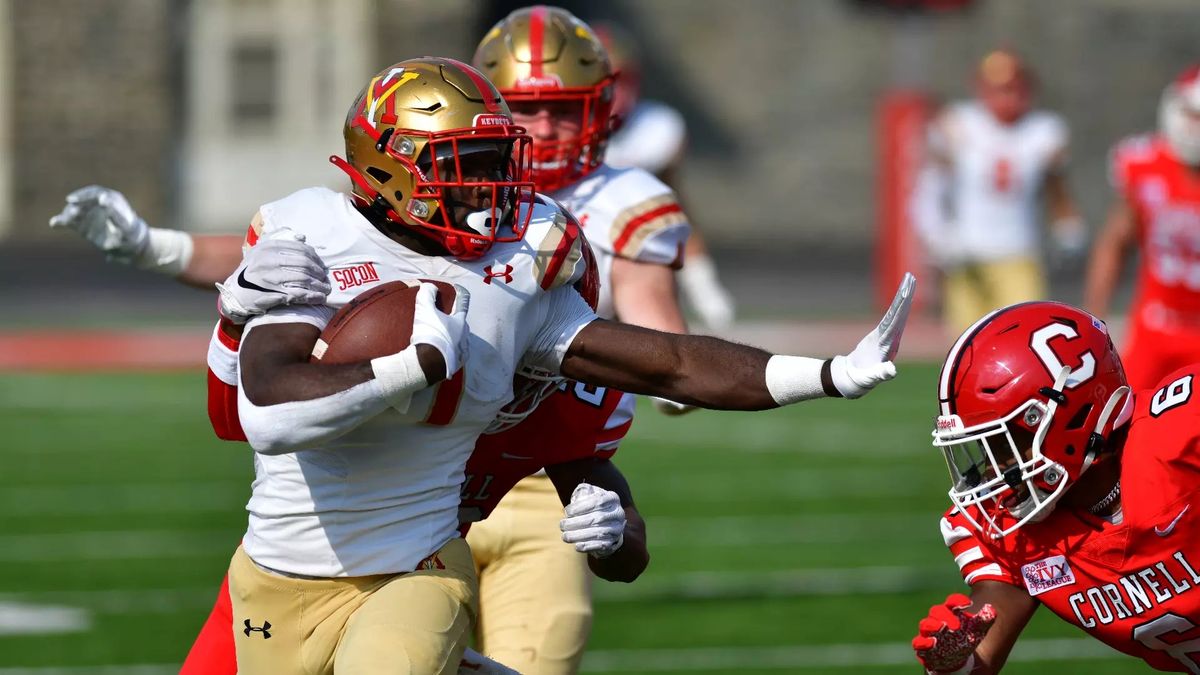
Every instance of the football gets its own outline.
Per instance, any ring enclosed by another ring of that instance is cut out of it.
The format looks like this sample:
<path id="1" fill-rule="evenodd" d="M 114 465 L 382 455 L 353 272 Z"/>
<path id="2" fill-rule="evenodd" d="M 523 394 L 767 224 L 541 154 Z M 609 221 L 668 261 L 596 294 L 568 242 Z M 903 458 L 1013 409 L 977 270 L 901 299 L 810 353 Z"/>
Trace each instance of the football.
<path id="1" fill-rule="evenodd" d="M 360 362 L 400 352 L 408 346 L 412 331 L 416 296 L 421 281 L 429 281 L 438 287 L 437 306 L 442 312 L 450 314 L 456 295 L 453 285 L 445 282 L 429 280 L 390 281 L 358 295 L 335 314 L 314 346 L 310 361 L 328 364 L 339 364 Z"/>

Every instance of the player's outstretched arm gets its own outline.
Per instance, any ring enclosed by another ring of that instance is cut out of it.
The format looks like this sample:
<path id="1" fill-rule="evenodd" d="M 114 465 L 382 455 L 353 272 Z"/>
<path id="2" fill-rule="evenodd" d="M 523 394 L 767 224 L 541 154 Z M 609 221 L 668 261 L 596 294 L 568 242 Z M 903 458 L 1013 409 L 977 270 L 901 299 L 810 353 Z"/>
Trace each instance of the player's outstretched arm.
<path id="1" fill-rule="evenodd" d="M 918 624 L 919 631 L 912 643 L 917 658 L 931 675 L 992 675 L 1001 671 L 1014 645 L 1038 606 L 1037 602 L 1023 590 L 1006 583 L 991 580 L 974 583 L 969 597 L 957 593 L 949 595 L 944 603 L 933 606 L 927 616 Z"/>
<path id="2" fill-rule="evenodd" d="M 1125 199 L 1119 199 L 1110 209 L 1103 228 L 1096 240 L 1091 253 L 1086 277 L 1084 293 L 1084 308 L 1098 317 L 1106 317 L 1112 296 L 1128 254 L 1136 245 L 1137 237 L 1134 211 Z"/>
<path id="3" fill-rule="evenodd" d="M 603 320 L 594 321 L 580 330 L 567 349 L 560 368 L 565 377 L 634 393 L 658 396 L 679 402 L 714 409 L 761 410 L 826 396 L 856 398 L 896 375 L 894 361 L 912 302 L 916 281 L 910 273 L 902 282 L 891 306 L 877 327 L 862 339 L 850 354 L 823 361 L 806 357 L 772 355 L 762 350 L 707 337 L 668 334 Z"/>
<path id="4" fill-rule="evenodd" d="M 241 425 L 253 449 L 266 454 L 286 453 L 320 444 L 344 434 L 391 406 L 406 411 L 411 395 L 457 371 L 466 352 L 466 315 L 470 294 L 459 288 L 451 314 L 444 314 L 435 307 L 436 286 L 423 283 L 417 294 L 410 345 L 398 353 L 358 363 L 334 365 L 310 362 L 311 352 L 321 332 L 316 326 L 298 321 L 271 323 L 271 316 L 251 322 L 239 348 L 240 381 L 238 408 Z"/>
<path id="5" fill-rule="evenodd" d="M 649 562 L 644 521 L 634 504 L 631 490 L 624 476 L 609 459 L 586 458 L 545 467 L 547 476 L 551 479 L 565 508 L 565 516 L 560 523 L 564 541 L 589 554 L 588 563 L 594 574 L 608 581 L 632 582 L 644 571 Z"/>
<path id="6" fill-rule="evenodd" d="M 226 278 L 241 261 L 241 237 L 224 235 L 191 235 L 185 232 L 151 227 L 136 212 L 122 193 L 107 187 L 93 185 L 73 191 L 67 197 L 63 210 L 49 221 L 50 227 L 74 230 L 107 256 L 110 261 L 128 264 L 176 278 L 179 282 L 210 290 L 214 284 Z"/>

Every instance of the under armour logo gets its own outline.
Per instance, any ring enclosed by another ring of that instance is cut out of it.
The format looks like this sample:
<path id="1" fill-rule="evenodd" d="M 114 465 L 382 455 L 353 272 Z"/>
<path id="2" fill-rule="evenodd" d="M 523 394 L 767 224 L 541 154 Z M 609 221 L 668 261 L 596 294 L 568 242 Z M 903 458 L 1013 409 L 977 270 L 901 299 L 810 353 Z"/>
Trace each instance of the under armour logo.
<path id="1" fill-rule="evenodd" d="M 256 627 L 252 625 L 250 619 L 244 619 L 244 633 L 247 637 L 251 635 L 252 632 L 261 632 L 264 639 L 270 639 L 271 635 L 269 631 L 271 625 L 268 621 L 264 621 L 263 627 Z"/>
<path id="2" fill-rule="evenodd" d="M 511 283 L 513 279 L 512 272 L 514 267 L 509 264 L 504 264 L 501 268 L 501 264 L 497 262 L 484 270 L 486 275 L 483 282 L 490 285 L 493 279 L 502 279 L 507 284 Z"/>

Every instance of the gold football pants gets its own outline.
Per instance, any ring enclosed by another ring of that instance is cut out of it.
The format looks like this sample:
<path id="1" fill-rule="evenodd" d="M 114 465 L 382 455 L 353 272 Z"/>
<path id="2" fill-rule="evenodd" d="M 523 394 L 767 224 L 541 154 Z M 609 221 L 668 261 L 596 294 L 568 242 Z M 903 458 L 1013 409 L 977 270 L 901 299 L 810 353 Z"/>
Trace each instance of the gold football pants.
<path id="1" fill-rule="evenodd" d="M 239 546 L 229 566 L 229 586 L 239 675 L 454 675 L 468 642 L 477 610 L 477 582 L 469 548 L 463 540 L 455 537 L 412 573 L 324 579 L 291 578 L 260 569 Z"/>
<path id="2" fill-rule="evenodd" d="M 1047 291 L 1044 273 L 1038 261 L 1033 258 L 1021 257 L 995 261 L 969 263 L 947 272 L 944 281 L 944 308 L 946 327 L 953 337 L 958 335 L 992 310 L 1020 302 L 1045 299 Z"/>
<path id="3" fill-rule="evenodd" d="M 478 570 L 480 586 L 479 652 L 527 675 L 569 675 L 578 671 L 592 622 L 591 575 L 584 556 L 562 541 L 558 524 L 564 513 L 562 504 L 549 478 L 534 475 L 518 483 L 486 520 L 473 525 L 468 536 Z"/>

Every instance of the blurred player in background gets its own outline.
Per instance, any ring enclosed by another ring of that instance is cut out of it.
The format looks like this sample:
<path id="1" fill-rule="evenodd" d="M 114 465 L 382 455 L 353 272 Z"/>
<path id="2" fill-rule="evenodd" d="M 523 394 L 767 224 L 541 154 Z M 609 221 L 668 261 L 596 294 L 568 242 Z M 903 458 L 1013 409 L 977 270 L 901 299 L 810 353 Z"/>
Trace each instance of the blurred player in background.
<path id="1" fill-rule="evenodd" d="M 687 137 L 686 122 L 681 113 L 665 103 L 641 97 L 641 58 L 636 42 L 624 28 L 610 22 L 598 22 L 592 24 L 608 52 L 614 70 L 618 73 L 613 111 L 620 123 L 609 139 L 605 162 L 614 167 L 636 167 L 653 174 L 678 193 L 680 168 L 685 156 Z M 702 233 L 693 224 L 685 249 L 685 263 L 676 276 L 688 303 L 709 329 L 720 329 L 732 324 L 736 311 L 734 299 L 721 282 Z"/>
<path id="2" fill-rule="evenodd" d="M 1055 113 L 1032 109 L 1035 82 L 1031 69 L 1012 52 L 997 49 L 983 58 L 975 73 L 976 99 L 952 104 L 935 117 L 929 129 L 927 160 L 912 196 L 911 213 L 918 234 L 932 263 L 944 272 L 944 319 L 951 334 L 958 334 L 977 317 L 993 309 L 1021 301 L 1045 298 L 1047 290 L 1041 255 L 1040 198 L 1045 195 L 1051 221 L 1052 255 L 1067 259 L 1081 255 L 1086 244 L 1087 231 L 1067 184 L 1068 128 Z"/>
<path id="3" fill-rule="evenodd" d="M 1122 356 L 1134 387 L 1148 387 L 1169 372 L 1200 358 L 1200 64 L 1189 68 L 1165 88 L 1159 106 L 1159 133 L 1129 137 L 1116 145 L 1111 154 L 1111 178 L 1116 194 L 1105 225 L 1093 248 L 1085 291 L 1085 306 L 1098 316 L 1105 316 L 1125 262 L 1136 249 L 1143 253 Z"/>
<path id="4" fill-rule="evenodd" d="M 1200 514 L 1189 508 L 1200 499 L 1200 454 L 1200 397 L 1196 396 L 1200 363 L 1170 373 L 1149 388 L 1131 391 L 1104 322 L 1085 312 L 1061 303 L 1031 302 L 997 310 L 968 329 L 952 347 L 940 375 L 934 445 L 943 451 L 951 476 L 951 507 L 940 521 L 942 536 L 970 590 L 970 596 L 954 593 L 922 619 L 912 647 L 928 673 L 985 675 L 998 672 L 1039 605 L 1103 643 L 1165 671 L 1200 673 L 1200 592 Z"/>
<path id="5" fill-rule="evenodd" d="M 596 256 L 601 279 L 598 315 L 674 334 L 688 332 L 675 293 L 675 270 L 681 265 L 690 222 L 670 188 L 642 168 L 615 168 L 607 162 L 618 76 L 593 29 L 563 9 L 536 5 L 513 12 L 490 30 L 479 44 L 473 62 L 497 86 L 509 104 L 517 124 L 526 127 L 534 142 L 533 182 L 578 217 Z M 479 565 L 482 603 L 479 636 L 481 650 L 522 672 L 551 675 L 577 672 L 592 622 L 590 577 L 580 555 L 560 545 L 556 522 L 562 506 L 545 475 L 536 475 L 518 484 L 486 521 L 472 528 L 469 540 Z M 625 394 L 614 414 L 614 425 L 632 420 L 635 397 Z M 673 415 L 689 408 L 658 399 L 654 405 Z"/>

